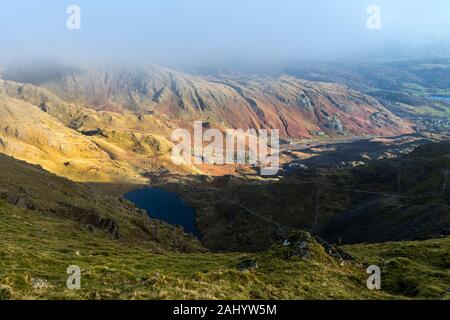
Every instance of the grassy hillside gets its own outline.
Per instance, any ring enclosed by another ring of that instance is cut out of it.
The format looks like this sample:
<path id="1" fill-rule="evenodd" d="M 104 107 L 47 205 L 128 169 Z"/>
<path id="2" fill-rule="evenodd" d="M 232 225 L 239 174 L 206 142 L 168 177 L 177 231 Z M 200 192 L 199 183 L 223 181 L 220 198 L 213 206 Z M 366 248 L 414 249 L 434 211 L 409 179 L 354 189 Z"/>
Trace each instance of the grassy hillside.
<path id="1" fill-rule="evenodd" d="M 108 237 L 124 243 L 140 244 L 147 250 L 158 252 L 166 250 L 177 251 L 204 251 L 196 239 L 185 234 L 181 229 L 153 220 L 148 219 L 146 212 L 140 210 L 125 200 L 107 195 L 88 185 L 73 182 L 44 171 L 41 167 L 28 164 L 0 154 L 0 200 L 26 211 L 31 211 L 38 215 L 39 219 L 55 221 L 64 221 L 76 224 L 79 230 L 85 230 L 95 233 L 103 234 Z M 28 231 L 23 236 L 29 236 Z"/>
<path id="2" fill-rule="evenodd" d="M 399 244 L 350 246 L 345 248 L 361 261 L 368 263 L 379 263 L 387 273 L 383 274 L 386 284 L 382 291 L 370 291 L 364 286 L 367 275 L 364 271 L 365 267 L 356 262 L 347 262 L 343 265 L 326 254 L 323 248 L 314 242 L 310 242 L 310 256 L 306 258 L 296 257 L 288 258 L 284 247 L 274 247 L 268 252 L 253 254 L 180 253 L 167 251 L 156 253 L 144 245 L 114 241 L 104 233 L 96 233 L 82 228 L 76 223 L 62 219 L 50 218 L 28 210 L 19 209 L 2 201 L 0 207 L 0 299 L 372 299 L 443 298 L 450 284 L 449 265 L 449 238 L 430 241 Z M 67 275 L 66 270 L 69 265 L 78 265 L 82 270 L 82 290 L 71 291 L 66 288 Z M 236 267 L 244 257 L 255 259 L 258 264 L 258 271 L 241 271 Z"/>
<path id="3" fill-rule="evenodd" d="M 149 219 L 145 214 L 124 200 L 108 196 L 88 186 L 70 181 L 46 172 L 38 167 L 0 155 L 0 299 L 285 299 L 377 299 L 408 298 L 411 294 L 392 290 L 380 291 L 369 291 L 365 285 L 366 277 L 365 266 L 358 261 L 383 261 L 384 249 L 371 246 L 346 247 L 358 257 L 357 261 L 343 260 L 339 252 L 318 242 L 308 234 L 300 233 L 290 236 L 290 246 L 275 245 L 270 250 L 257 253 L 211 253 L 204 249 L 197 240 L 185 234 L 178 228 Z M 447 264 L 434 265 L 432 274 L 424 274 L 414 282 L 436 283 L 432 292 L 420 290 L 414 297 L 436 298 L 448 279 L 446 272 Z M 66 288 L 67 275 L 65 270 L 72 265 L 78 265 L 82 271 L 82 290 L 71 291 Z M 435 242 L 448 256 L 448 239 L 442 239 Z M 422 249 L 422 242 L 414 243 L 417 255 Z M 430 250 L 426 242 L 422 250 Z M 442 283 L 437 284 L 437 276 L 441 277 Z M 364 256 L 365 249 L 371 256 Z M 400 278 L 400 286 L 405 280 Z M 421 263 L 426 264 L 427 260 L 423 259 Z"/>
<path id="4" fill-rule="evenodd" d="M 360 261 L 364 262 L 367 265 L 377 265 L 382 267 L 384 281 L 382 286 L 384 290 L 393 294 L 404 295 L 410 297 L 418 297 L 438 299 L 443 298 L 450 299 L 450 237 L 429 240 L 423 241 L 379 244 L 369 245 L 359 245 L 345 246 L 344 249 L 350 253 Z"/>
<path id="5" fill-rule="evenodd" d="M 185 299 L 203 299 L 226 298 L 230 299 L 269 298 L 329 298 L 388 297 L 381 294 L 377 295 L 364 289 L 363 273 L 355 267 L 341 267 L 331 260 L 326 263 L 314 261 L 289 261 L 264 254 L 256 255 L 260 268 L 257 273 L 239 271 L 235 266 L 242 254 L 183 254 L 175 253 L 155 254 L 141 245 L 132 245 L 114 241 L 103 234 L 95 234 L 79 228 L 76 224 L 62 220 L 45 218 L 35 213 L 15 208 L 2 202 L 0 206 L 0 232 L 2 236 L 0 240 L 0 298 L 46 298 L 108 299 L 113 298 L 138 299 L 164 299 L 168 298 Z M 82 291 L 70 291 L 65 288 L 67 279 L 66 268 L 71 265 L 79 265 L 82 269 Z"/>

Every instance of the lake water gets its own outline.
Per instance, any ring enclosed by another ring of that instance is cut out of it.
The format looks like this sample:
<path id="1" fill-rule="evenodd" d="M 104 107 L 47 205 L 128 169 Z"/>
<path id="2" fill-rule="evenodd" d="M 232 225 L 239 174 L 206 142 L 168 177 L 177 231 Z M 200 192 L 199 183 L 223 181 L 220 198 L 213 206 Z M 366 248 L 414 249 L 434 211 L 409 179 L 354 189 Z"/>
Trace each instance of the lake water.
<path id="1" fill-rule="evenodd" d="M 201 234 L 196 226 L 195 219 L 195 210 L 188 205 L 183 199 L 176 194 L 171 192 L 156 188 L 144 188 L 124 194 L 126 199 L 132 202 L 139 208 L 146 210 L 151 218 L 154 219 L 162 220 L 173 225 L 181 225 L 184 229 L 186 233 L 192 234 L 198 238 L 201 239 Z"/>

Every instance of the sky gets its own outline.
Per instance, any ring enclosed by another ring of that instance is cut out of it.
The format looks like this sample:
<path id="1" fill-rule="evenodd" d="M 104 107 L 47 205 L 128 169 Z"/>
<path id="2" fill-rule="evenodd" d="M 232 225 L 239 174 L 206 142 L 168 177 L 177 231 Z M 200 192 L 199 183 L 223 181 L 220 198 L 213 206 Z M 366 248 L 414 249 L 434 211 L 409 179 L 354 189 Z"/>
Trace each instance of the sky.
<path id="1" fill-rule="evenodd" d="M 53 60 L 77 62 L 100 61 L 142 61 L 168 65 L 198 64 L 217 61 L 249 61 L 273 62 L 291 59 L 330 57 L 350 52 L 371 51 L 392 45 L 415 46 L 425 44 L 448 43 L 450 38 L 450 0 L 219 0 L 61 0 L 4 0 L 0 5 L 0 30 L 1 44 L 0 63 L 17 62 L 33 59 Z M 81 11 L 81 30 L 69 30 L 66 25 L 69 15 L 66 11 L 69 5 L 78 5 Z M 371 4 L 380 7 L 381 29 L 372 31 L 367 28 L 367 9 Z"/>

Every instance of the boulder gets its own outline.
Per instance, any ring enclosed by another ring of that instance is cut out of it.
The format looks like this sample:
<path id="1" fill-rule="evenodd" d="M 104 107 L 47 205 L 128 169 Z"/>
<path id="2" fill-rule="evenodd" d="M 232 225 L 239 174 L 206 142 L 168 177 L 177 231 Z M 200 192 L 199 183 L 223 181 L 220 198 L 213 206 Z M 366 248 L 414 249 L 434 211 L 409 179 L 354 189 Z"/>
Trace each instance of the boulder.
<path id="1" fill-rule="evenodd" d="M 246 257 L 240 260 L 237 265 L 238 270 L 242 272 L 248 271 L 255 272 L 258 270 L 258 265 L 256 260 L 255 259 Z"/>

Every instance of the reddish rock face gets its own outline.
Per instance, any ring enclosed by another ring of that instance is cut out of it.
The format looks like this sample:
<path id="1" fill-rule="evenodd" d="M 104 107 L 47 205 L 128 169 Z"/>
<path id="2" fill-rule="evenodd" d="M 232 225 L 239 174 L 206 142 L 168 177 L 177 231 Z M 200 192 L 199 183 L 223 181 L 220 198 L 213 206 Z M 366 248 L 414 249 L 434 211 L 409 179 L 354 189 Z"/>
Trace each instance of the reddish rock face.
<path id="1" fill-rule="evenodd" d="M 228 127 L 247 129 L 252 128 L 279 128 L 281 136 L 293 138 L 309 138 L 322 135 L 337 136 L 341 135 L 352 136 L 369 135 L 392 136 L 414 132 L 410 123 L 397 117 L 374 99 L 341 85 L 306 81 L 288 76 L 273 77 L 219 78 L 204 78 L 192 76 L 155 66 L 147 66 L 142 68 L 134 69 L 85 70 L 41 85 L 68 101 L 80 103 L 90 108 L 121 113 L 130 112 L 142 113 L 157 112 L 179 120 L 203 120 Z"/>

